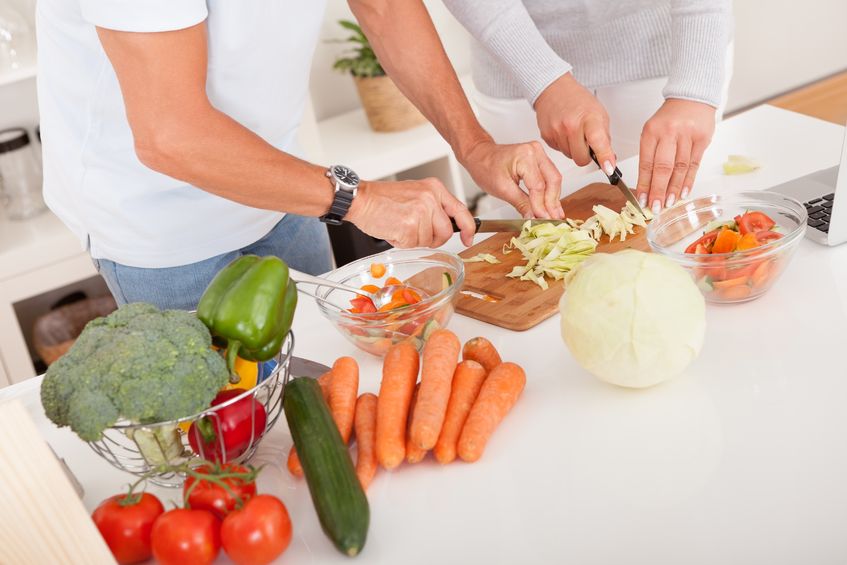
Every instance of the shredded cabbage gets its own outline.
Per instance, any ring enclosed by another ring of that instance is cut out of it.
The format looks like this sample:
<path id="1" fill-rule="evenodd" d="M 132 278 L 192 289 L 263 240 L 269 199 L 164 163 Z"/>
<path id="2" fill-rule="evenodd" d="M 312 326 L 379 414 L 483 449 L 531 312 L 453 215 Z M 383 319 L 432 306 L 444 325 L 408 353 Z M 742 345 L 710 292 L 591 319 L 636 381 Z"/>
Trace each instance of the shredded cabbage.
<path id="1" fill-rule="evenodd" d="M 628 234 L 633 234 L 635 226 L 646 227 L 647 223 L 653 216 L 649 210 L 644 210 L 644 216 L 628 201 L 619 214 L 601 204 L 593 207 L 594 215 L 584 221 L 571 219 L 559 224 L 545 223 L 533 225 L 529 221 L 525 223 L 519 235 L 504 246 L 502 251 L 505 255 L 516 249 L 520 251 L 528 263 L 513 268 L 506 276 L 531 281 L 546 290 L 549 286 L 545 277 L 561 280 L 594 252 L 603 235 L 608 235 L 610 241 L 617 237 L 624 242 Z M 465 262 L 490 261 L 482 257 L 490 254 L 479 254 Z"/>
<path id="2" fill-rule="evenodd" d="M 729 175 L 744 174 L 752 172 L 760 168 L 761 166 L 758 162 L 748 157 L 740 155 L 729 155 L 727 161 L 724 162 L 723 167 L 723 171 L 725 175 Z"/>
<path id="3" fill-rule="evenodd" d="M 480 253 L 470 258 L 462 258 L 463 262 L 467 263 L 482 262 L 486 262 L 492 264 L 497 264 L 502 262 L 493 255 L 486 253 Z"/>
<path id="4" fill-rule="evenodd" d="M 595 240 L 599 241 L 604 233 L 609 236 L 609 242 L 618 236 L 621 241 L 625 241 L 627 234 L 634 234 L 634 226 L 646 227 L 646 221 L 653 219 L 650 210 L 644 210 L 644 216 L 628 201 L 619 214 L 601 204 L 593 207 L 594 215 L 579 225 L 580 229 L 588 231 Z"/>
<path id="5" fill-rule="evenodd" d="M 594 252 L 598 242 L 587 231 L 576 229 L 566 223 L 557 224 L 547 223 L 533 225 L 528 221 L 524 225 L 519 235 L 511 239 L 510 243 L 504 246 L 503 253 L 507 254 L 515 249 L 519 250 L 527 261 L 525 265 L 516 267 L 506 276 L 531 281 L 546 290 L 549 286 L 544 277 L 549 277 L 555 280 L 561 280 L 567 272 L 574 268 Z"/>

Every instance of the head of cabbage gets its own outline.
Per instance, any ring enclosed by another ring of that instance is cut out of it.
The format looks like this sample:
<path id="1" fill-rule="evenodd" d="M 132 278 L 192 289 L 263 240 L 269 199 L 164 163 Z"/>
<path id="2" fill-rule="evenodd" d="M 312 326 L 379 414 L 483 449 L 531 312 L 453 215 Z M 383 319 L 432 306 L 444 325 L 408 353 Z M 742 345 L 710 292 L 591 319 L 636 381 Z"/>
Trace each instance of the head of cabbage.
<path id="1" fill-rule="evenodd" d="M 653 386 L 679 375 L 700 352 L 705 330 L 705 300 L 687 272 L 663 256 L 632 250 L 627 250 L 613 254 L 596 254 L 584 262 L 571 279 L 559 304 L 562 336 L 571 353 L 580 365 L 601 380 L 620 386 L 638 388 Z"/>

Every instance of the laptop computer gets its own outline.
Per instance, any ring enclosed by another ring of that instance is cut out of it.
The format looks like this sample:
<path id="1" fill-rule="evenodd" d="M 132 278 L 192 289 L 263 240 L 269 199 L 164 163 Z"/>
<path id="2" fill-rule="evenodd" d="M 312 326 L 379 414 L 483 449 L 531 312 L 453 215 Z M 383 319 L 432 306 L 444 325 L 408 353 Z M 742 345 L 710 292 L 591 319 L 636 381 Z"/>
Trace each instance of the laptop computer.
<path id="1" fill-rule="evenodd" d="M 767 189 L 796 199 L 804 204 L 809 215 L 806 236 L 816 242 L 826 245 L 837 245 L 847 241 L 847 129 L 845 129 L 845 139 L 842 146 L 840 165 L 822 170 Z"/>

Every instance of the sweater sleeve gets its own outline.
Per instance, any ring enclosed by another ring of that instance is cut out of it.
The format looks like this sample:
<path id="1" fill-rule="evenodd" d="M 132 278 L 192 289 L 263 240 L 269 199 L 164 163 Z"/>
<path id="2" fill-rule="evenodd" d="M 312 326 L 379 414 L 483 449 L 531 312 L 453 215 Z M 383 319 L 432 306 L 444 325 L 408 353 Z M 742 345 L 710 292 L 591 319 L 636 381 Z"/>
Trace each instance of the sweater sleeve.
<path id="1" fill-rule="evenodd" d="M 473 0 L 444 0 L 445 5 L 468 31 L 474 37 L 498 60 L 512 73 L 525 97 L 533 104 L 539 95 L 554 81 L 571 70 L 571 65 L 558 56 L 543 38 L 522 2 L 518 0 L 488 0 L 484 2 Z"/>
<path id="2" fill-rule="evenodd" d="M 668 81 L 663 91 L 664 98 L 677 98 L 703 102 L 715 107 L 720 106 L 723 87 L 726 76 L 726 55 L 732 31 L 731 0 L 672 0 L 671 9 L 671 65 Z"/>

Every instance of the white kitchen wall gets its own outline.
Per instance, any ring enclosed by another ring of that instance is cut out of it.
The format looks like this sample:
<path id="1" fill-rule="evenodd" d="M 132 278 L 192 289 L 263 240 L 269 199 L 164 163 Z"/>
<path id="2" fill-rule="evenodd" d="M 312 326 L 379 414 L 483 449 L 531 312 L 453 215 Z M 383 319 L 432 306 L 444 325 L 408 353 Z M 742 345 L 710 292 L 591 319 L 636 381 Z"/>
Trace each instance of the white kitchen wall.
<path id="1" fill-rule="evenodd" d="M 315 114 L 318 120 L 351 110 L 359 106 L 358 98 L 351 77 L 332 70 L 332 66 L 337 56 L 345 50 L 344 44 L 330 43 L 325 40 L 345 38 L 348 34 L 336 22 L 341 19 L 352 19 L 352 15 L 345 0 L 328 0 L 326 14 L 321 32 L 321 41 L 317 47 L 312 68 L 311 88 Z M 452 16 L 440 0 L 424 0 L 454 67 L 460 75 L 470 72 L 470 55 L 468 47 L 469 37 L 462 27 Z"/>
<path id="2" fill-rule="evenodd" d="M 847 69 L 847 0 L 734 0 L 734 10 L 736 21 L 735 46 L 735 71 L 729 94 L 729 110 L 747 106 L 818 79 Z"/>
<path id="3" fill-rule="evenodd" d="M 735 70 L 730 90 L 728 106 L 729 111 L 753 104 L 847 68 L 847 0 L 733 0 L 736 23 L 735 44 Z M 314 61 L 311 85 L 316 118 L 321 119 L 357 107 L 358 103 L 355 90 L 349 77 L 333 72 L 331 67 L 335 57 L 343 48 L 339 44 L 320 43 Z M 454 66 L 461 75 L 470 70 L 469 37 L 439 0 L 425 0 Z M 322 37 L 327 38 L 345 37 L 336 22 L 341 18 L 350 18 L 350 13 L 345 0 L 329 0 Z"/>

